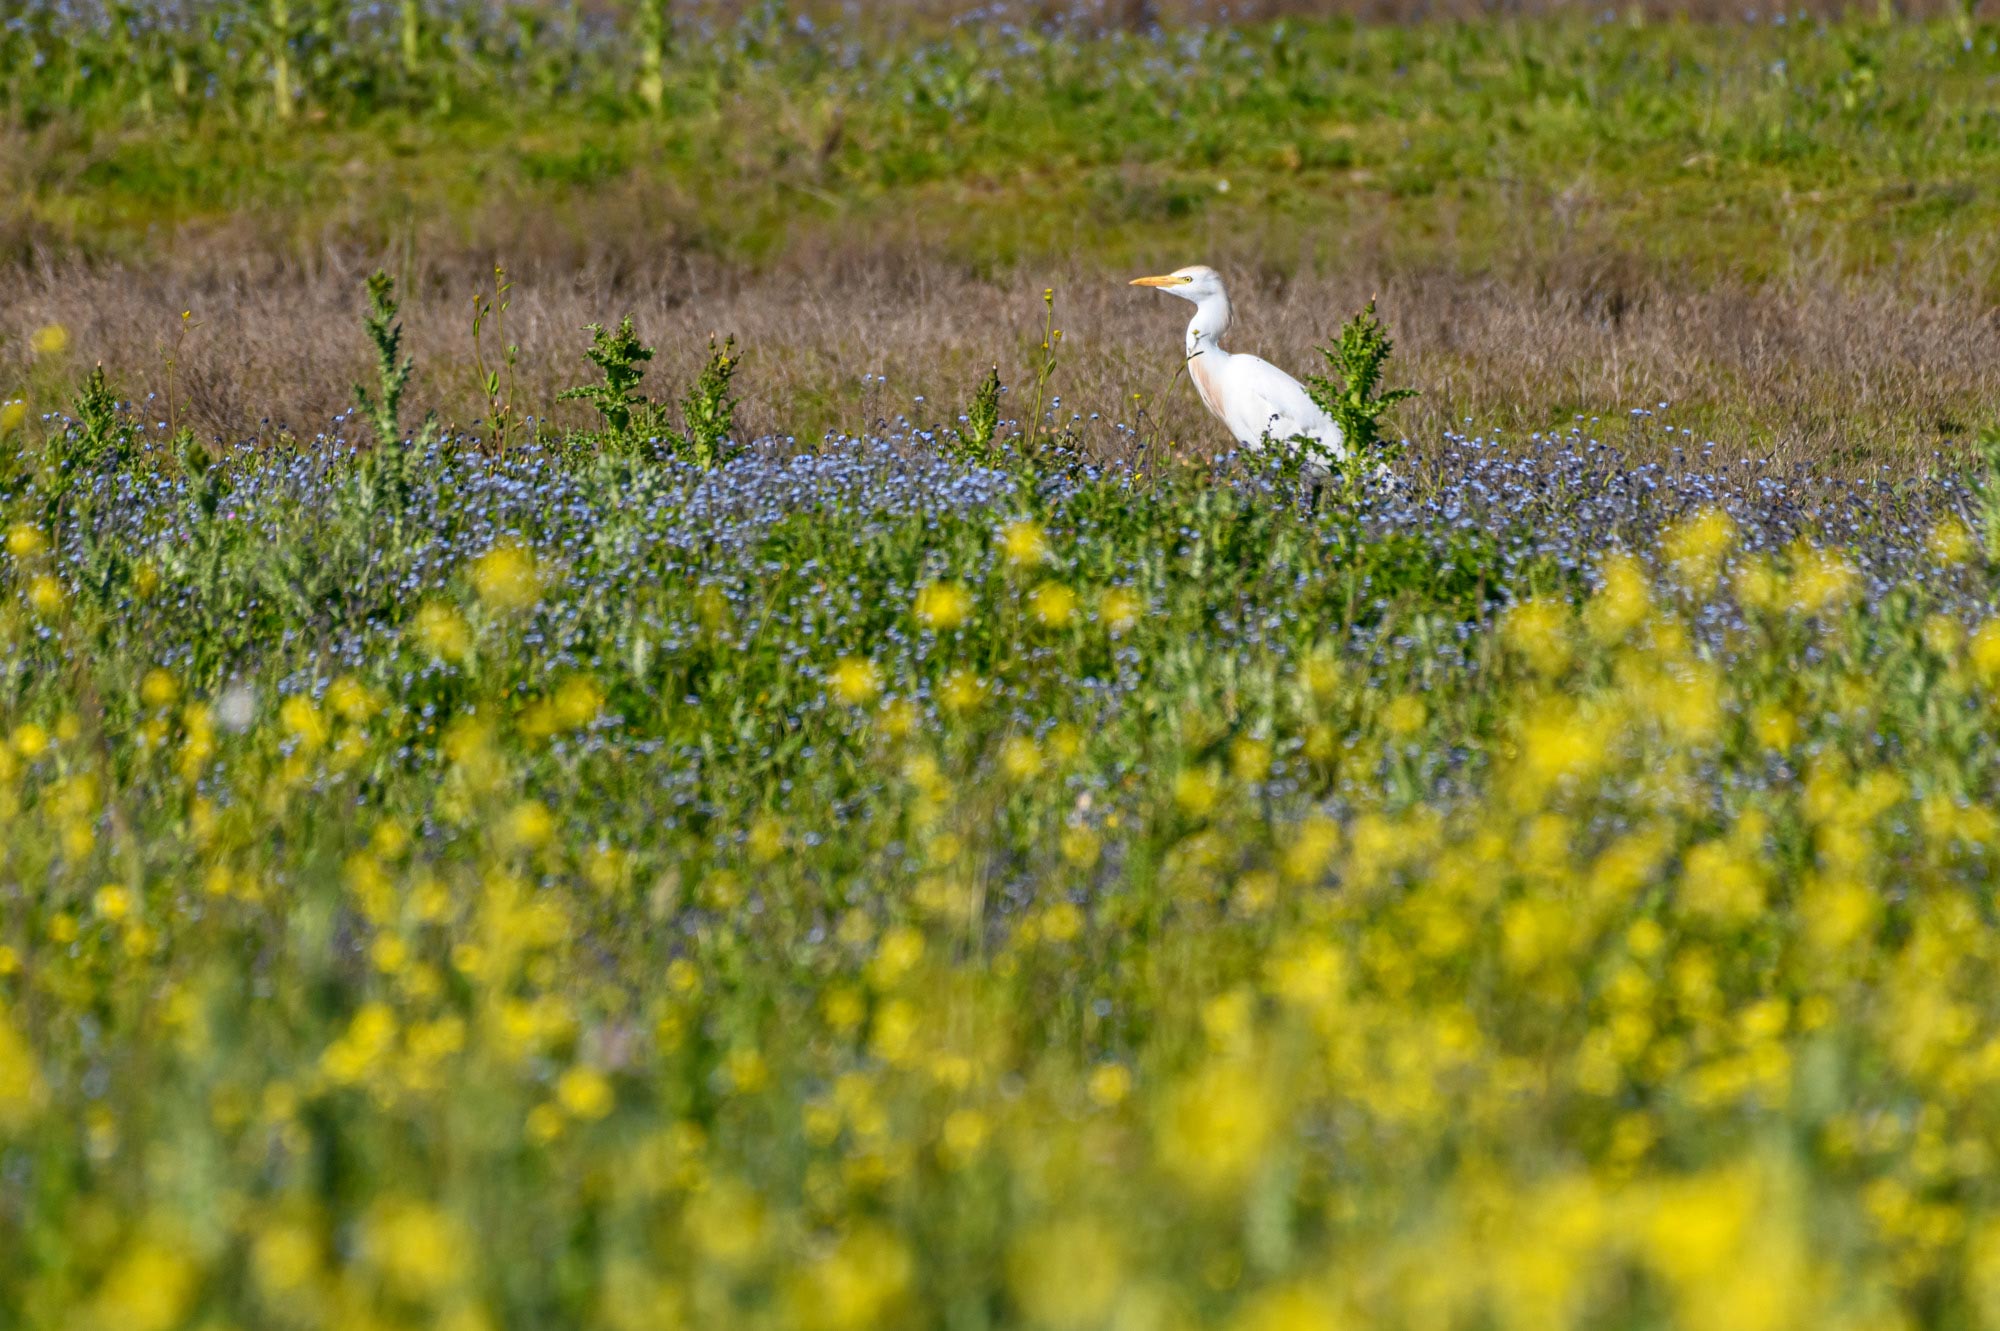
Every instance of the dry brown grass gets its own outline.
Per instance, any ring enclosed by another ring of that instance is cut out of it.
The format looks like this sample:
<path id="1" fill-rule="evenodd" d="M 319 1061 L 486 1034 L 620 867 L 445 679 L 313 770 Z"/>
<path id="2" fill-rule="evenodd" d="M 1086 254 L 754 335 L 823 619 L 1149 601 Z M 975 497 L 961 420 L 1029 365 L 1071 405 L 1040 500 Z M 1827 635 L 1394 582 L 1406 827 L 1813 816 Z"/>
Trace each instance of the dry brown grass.
<path id="1" fill-rule="evenodd" d="M 1801 262 L 1782 283 L 1686 288 L 1607 249 L 1525 260 L 1503 275 L 1406 268 L 1353 251 L 1337 261 L 1281 263 L 1249 242 L 1159 256 L 1160 267 L 1213 260 L 1231 277 L 1240 320 L 1231 342 L 1301 374 L 1317 366 L 1312 350 L 1373 293 L 1397 339 L 1400 377 L 1425 393 L 1399 419 L 1421 445 L 1465 424 L 1514 436 L 1598 415 L 1609 438 L 1626 439 L 1628 409 L 1670 400 L 1675 418 L 1730 455 L 1774 456 L 1841 471 L 1884 463 L 1919 469 L 1934 450 L 2000 418 L 2000 311 L 1956 288 L 1941 270 L 1838 277 L 1836 265 Z M 555 393 L 585 376 L 583 324 L 633 313 L 642 336 L 660 349 L 645 385 L 657 395 L 687 381 L 711 332 L 734 333 L 746 351 L 739 422 L 748 432 L 815 438 L 827 428 L 858 430 L 905 413 L 919 426 L 950 418 L 989 362 L 1020 385 L 1039 339 L 1040 290 L 1055 286 L 1064 341 L 1056 386 L 1066 410 L 1102 415 L 1085 433 L 1100 448 L 1122 446 L 1106 422 L 1134 420 L 1134 393 L 1146 395 L 1148 431 L 1204 448 L 1224 441 L 1175 373 L 1185 308 L 1098 268 L 1020 271 L 990 279 L 912 245 L 801 247 L 774 268 L 753 273 L 684 257 L 649 260 L 634 252 L 545 256 L 518 273 L 506 336 L 520 344 L 519 410 L 581 420 Z M 375 258 L 327 251 L 307 267 L 206 247 L 141 270 L 46 260 L 7 279 L 14 296 L 0 312 L 0 389 L 27 380 L 45 407 L 63 388 L 24 351 L 31 330 L 55 322 L 72 331 L 68 373 L 98 358 L 155 419 L 167 417 L 166 351 L 183 308 L 196 316 L 173 381 L 181 419 L 223 440 L 329 431 L 370 367 L 358 317 L 363 277 Z M 460 257 L 406 260 L 408 346 L 420 368 L 411 403 L 469 428 L 484 409 L 471 363 L 468 299 L 487 274 L 483 262 Z"/>

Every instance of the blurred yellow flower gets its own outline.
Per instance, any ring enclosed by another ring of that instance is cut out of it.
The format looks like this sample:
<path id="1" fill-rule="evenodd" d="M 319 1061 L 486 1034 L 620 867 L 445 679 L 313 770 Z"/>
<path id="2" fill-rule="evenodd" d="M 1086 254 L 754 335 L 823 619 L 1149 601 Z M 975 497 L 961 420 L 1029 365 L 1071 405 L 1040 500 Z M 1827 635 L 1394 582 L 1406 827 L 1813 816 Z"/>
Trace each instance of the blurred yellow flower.
<path id="1" fill-rule="evenodd" d="M 28 601 L 36 612 L 45 616 L 51 615 L 61 608 L 65 599 L 61 583 L 51 575 L 43 574 L 34 578 L 28 586 Z"/>
<path id="2" fill-rule="evenodd" d="M 162 669 L 156 668 L 147 673 L 141 681 L 140 690 L 141 699 L 147 706 L 156 708 L 165 707 L 173 703 L 178 695 L 178 686 L 172 674 Z"/>
<path id="3" fill-rule="evenodd" d="M 1133 1079 L 1129 1068 L 1120 1063 L 1102 1063 L 1093 1069 L 1088 1084 L 1088 1094 L 1095 1103 L 1104 1108 L 1116 1108 L 1128 1097 L 1132 1089 Z"/>
<path id="4" fill-rule="evenodd" d="M 1130 589 L 1122 587 L 1115 587 L 1106 591 L 1099 601 L 1098 618 L 1113 637 L 1127 633 L 1137 622 L 1143 610 L 1143 603 L 1137 593 Z"/>
<path id="5" fill-rule="evenodd" d="M 1207 768 L 1187 768 L 1178 773 L 1174 779 L 1173 794 L 1175 803 L 1184 813 L 1197 818 L 1206 816 L 1214 809 L 1221 793 L 1221 783 L 1215 773 Z"/>
<path id="6" fill-rule="evenodd" d="M 955 713 L 966 713 L 977 707 L 985 697 L 986 687 L 976 674 L 962 669 L 951 671 L 938 685 L 937 695 L 941 704 L 949 711 Z"/>
<path id="7" fill-rule="evenodd" d="M 329 730 L 325 719 L 310 697 L 298 693 L 285 700 L 279 711 L 279 719 L 287 734 L 296 741 L 301 752 L 312 753 L 323 745 L 329 736 Z"/>
<path id="8" fill-rule="evenodd" d="M 1262 1159 L 1278 1124 L 1271 1089 L 1239 1059 L 1217 1059 L 1176 1085 L 1166 1097 L 1156 1137 L 1156 1150 L 1165 1169 L 1201 1190 L 1220 1191 L 1242 1185 Z"/>
<path id="9" fill-rule="evenodd" d="M 884 1325 L 911 1285 L 917 1265 L 900 1239 L 879 1225 L 864 1223 L 845 1232 L 827 1254 L 808 1265 L 793 1298 L 791 1324 L 812 1331 L 872 1331 Z"/>
<path id="10" fill-rule="evenodd" d="M 1050 557 L 1051 551 L 1045 531 L 1038 523 L 1024 519 L 1007 524 L 1001 531 L 1000 542 L 1006 561 L 1017 567 L 1032 567 L 1045 563 Z"/>
<path id="11" fill-rule="evenodd" d="M 36 355 L 45 356 L 61 355 L 70 346 L 70 334 L 62 324 L 50 323 L 39 328 L 30 336 L 29 347 Z"/>
<path id="12" fill-rule="evenodd" d="M 1000 755 L 1000 767 L 1012 781 L 1026 781 L 1040 774 L 1043 768 L 1043 760 L 1039 749 L 1031 737 L 1023 736 L 1012 736 L 1002 745 Z"/>
<path id="13" fill-rule="evenodd" d="M 506 542 L 494 546 L 472 563 L 471 576 L 474 587 L 481 600 L 498 610 L 513 611 L 525 609 L 537 603 L 543 593 L 541 577 L 532 551 L 519 542 Z"/>
<path id="14" fill-rule="evenodd" d="M 615 1098 L 611 1084 L 604 1074 L 592 1067 L 577 1065 L 565 1071 L 556 1084 L 556 1100 L 567 1114 L 581 1120 L 596 1120 L 605 1117 L 614 1106 Z"/>
<path id="15" fill-rule="evenodd" d="M 472 642 L 470 626 L 455 609 L 438 602 L 430 602 L 419 608 L 414 620 L 414 627 L 418 642 L 429 655 L 447 662 L 460 662 L 469 654 Z"/>
<path id="16" fill-rule="evenodd" d="M 1104 1325 L 1125 1283 L 1125 1257 L 1114 1229 L 1087 1217 L 1057 1221 L 1023 1235 L 1015 1242 L 1007 1260 L 1008 1285 L 1017 1303 L 1031 1321 L 1058 1331 L 1087 1331 Z"/>
<path id="17" fill-rule="evenodd" d="M 46 548 L 46 538 L 38 527 L 26 522 L 17 522 L 8 527 L 6 541 L 8 552 L 17 559 L 27 559 L 39 553 Z"/>
<path id="18" fill-rule="evenodd" d="M 23 1128 L 43 1108 L 46 1098 L 46 1086 L 33 1050 L 11 1021 L 4 1005 L 0 1005 L 0 1132 Z"/>
<path id="19" fill-rule="evenodd" d="M 881 670 L 869 659 L 849 656 L 841 659 L 828 676 L 830 691 L 841 704 L 852 707 L 865 706 L 879 696 L 882 688 Z"/>
<path id="20" fill-rule="evenodd" d="M 504 840 L 507 844 L 519 849 L 534 850 L 546 845 L 554 834 L 556 825 L 554 817 L 546 805 L 536 800 L 530 799 L 519 802 L 509 812 L 503 825 Z"/>
<path id="21" fill-rule="evenodd" d="M 432 1299 L 444 1293 L 465 1277 L 473 1248 L 463 1227 L 452 1217 L 423 1201 L 394 1199 L 376 1203 L 362 1229 L 362 1259 L 397 1293 L 412 1299 Z"/>
<path id="22" fill-rule="evenodd" d="M 1413 735 L 1423 727 L 1428 717 L 1428 710 L 1422 699 L 1413 694 L 1402 694 L 1393 698 L 1384 710 L 1383 717 L 1385 727 L 1391 736 L 1401 739 Z"/>
<path id="23" fill-rule="evenodd" d="M 15 752 L 24 758 L 31 760 L 40 756 L 51 747 L 50 737 L 45 728 L 33 722 L 23 722 L 14 729 L 9 739 L 9 743 Z"/>
<path id="24" fill-rule="evenodd" d="M 1970 529 L 1958 518 L 1946 517 L 1933 526 L 1926 539 L 1926 550 L 1940 565 L 1953 566 L 1969 562 L 1978 552 L 1977 541 Z"/>
<path id="25" fill-rule="evenodd" d="M 1857 590 L 1858 576 L 1851 564 L 1838 552 L 1812 547 L 1798 555 L 1791 584 L 1791 608 L 1801 615 L 1815 615 L 1837 608 L 1847 602 Z"/>
<path id="26" fill-rule="evenodd" d="M 1661 537 L 1661 551 L 1678 579 L 1685 585 L 1698 592 L 1705 592 L 1713 586 L 1723 559 L 1734 544 L 1738 534 L 1736 524 L 1725 512 L 1713 507 L 1705 507 L 1667 529 Z"/>
<path id="27" fill-rule="evenodd" d="M 1039 584 L 1029 596 L 1029 608 L 1036 621 L 1045 627 L 1061 628 L 1071 623 L 1077 610 L 1078 600 L 1075 592 L 1066 585 L 1052 581 Z"/>
<path id="28" fill-rule="evenodd" d="M 20 428 L 25 422 L 28 412 L 26 400 L 14 399 L 0 403 L 0 435 L 4 435 Z"/>
<path id="29" fill-rule="evenodd" d="M 926 585 L 918 591 L 914 605 L 916 615 L 920 623 L 939 632 L 947 632 L 962 626 L 970 616 L 973 606 L 973 599 L 967 590 L 959 583 L 945 582 Z"/>
<path id="30" fill-rule="evenodd" d="M 1526 660 L 1537 673 L 1548 676 L 1559 673 L 1571 660 L 1571 648 L 1568 640 L 1569 612 L 1567 605 L 1553 600 L 1536 598 L 1516 603 L 1508 609 L 1501 622 L 1502 639 Z"/>
<path id="31" fill-rule="evenodd" d="M 93 1300 L 96 1324 L 121 1331 L 170 1331 L 179 1325 L 195 1302 L 201 1283 L 201 1273 L 192 1259 L 183 1252 L 146 1238 L 129 1247 L 106 1275 Z"/>

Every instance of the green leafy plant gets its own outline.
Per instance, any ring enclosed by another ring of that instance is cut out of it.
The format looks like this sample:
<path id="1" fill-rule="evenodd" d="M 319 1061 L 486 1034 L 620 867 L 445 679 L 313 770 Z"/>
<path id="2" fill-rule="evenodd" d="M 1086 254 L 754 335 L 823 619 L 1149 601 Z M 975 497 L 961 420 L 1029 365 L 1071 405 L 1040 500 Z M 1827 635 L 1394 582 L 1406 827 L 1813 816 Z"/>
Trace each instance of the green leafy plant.
<path id="1" fill-rule="evenodd" d="M 707 360 L 681 407 L 685 433 L 674 441 L 679 456 L 709 470 L 732 458 L 736 452 L 730 439 L 737 400 L 731 393 L 731 382 L 740 361 L 733 337 L 727 338 L 719 348 L 711 335 Z"/>
<path id="2" fill-rule="evenodd" d="M 730 439 L 737 402 L 730 388 L 740 360 L 733 336 L 718 345 L 711 336 L 707 360 L 681 403 L 682 429 L 679 433 L 665 426 L 663 408 L 636 390 L 654 350 L 638 341 L 629 315 L 610 333 L 601 324 L 588 326 L 593 341 L 584 354 L 601 371 L 603 382 L 564 390 L 558 399 L 588 401 L 603 417 L 610 444 L 629 450 L 642 436 L 663 446 L 670 455 L 709 470 L 735 456 Z"/>
<path id="3" fill-rule="evenodd" d="M 1388 445 L 1381 435 L 1382 417 L 1399 402 L 1419 395 L 1416 389 L 1404 388 L 1382 389 L 1384 370 L 1393 353 L 1393 343 L 1376 314 L 1376 303 L 1372 297 L 1367 306 L 1343 325 L 1336 345 L 1319 349 L 1332 376 L 1308 376 L 1306 386 L 1310 397 L 1340 425 L 1348 452 L 1341 471 L 1353 473 L 1353 479 L 1392 459 L 1401 449 Z"/>
<path id="4" fill-rule="evenodd" d="M 474 367 L 486 405 L 486 420 L 494 446 L 504 449 L 516 424 L 514 404 L 519 346 L 506 341 L 506 316 L 511 304 L 512 285 L 502 267 L 496 265 L 493 271 L 493 288 L 490 294 L 482 291 L 473 296 L 472 338 Z M 488 366 L 482 334 L 489 319 L 502 345 L 499 364 Z"/>
<path id="5" fill-rule="evenodd" d="M 626 315 L 615 332 L 608 332 L 600 323 L 586 327 L 593 340 L 583 355 L 602 373 L 603 383 L 573 387 L 558 394 L 558 401 L 587 401 L 604 419 L 609 432 L 622 439 L 631 435 L 635 412 L 650 415 L 652 404 L 635 389 L 645 372 L 642 366 L 653 358 L 654 351 L 640 342 L 635 333 L 631 316 Z"/>
<path id="6" fill-rule="evenodd" d="M 993 466 L 998 460 L 999 401 L 1002 387 L 997 366 L 990 368 L 975 391 L 973 398 L 962 418 L 962 425 L 941 438 L 945 440 L 948 452 L 960 460 L 979 466 Z"/>
<path id="7" fill-rule="evenodd" d="M 367 279 L 367 310 L 364 316 L 365 332 L 376 353 L 379 398 L 357 383 L 354 390 L 359 406 L 376 434 L 378 446 L 389 447 L 402 438 L 399 423 L 400 403 L 414 371 L 414 359 L 401 356 L 402 327 L 397 321 L 399 307 L 395 297 L 393 280 L 379 269 Z"/>

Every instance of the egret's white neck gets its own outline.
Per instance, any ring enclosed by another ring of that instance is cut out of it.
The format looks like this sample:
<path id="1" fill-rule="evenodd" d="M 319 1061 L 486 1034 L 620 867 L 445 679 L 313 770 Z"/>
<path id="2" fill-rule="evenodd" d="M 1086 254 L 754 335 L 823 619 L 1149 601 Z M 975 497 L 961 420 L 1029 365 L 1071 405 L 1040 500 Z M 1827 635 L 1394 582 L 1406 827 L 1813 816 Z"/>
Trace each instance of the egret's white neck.
<path id="1" fill-rule="evenodd" d="M 1220 352 L 1219 338 L 1228 331 L 1232 317 L 1231 307 L 1225 294 L 1218 292 L 1198 302 L 1195 315 L 1188 328 L 1186 336 L 1186 353 L 1189 358 L 1208 352 Z"/>

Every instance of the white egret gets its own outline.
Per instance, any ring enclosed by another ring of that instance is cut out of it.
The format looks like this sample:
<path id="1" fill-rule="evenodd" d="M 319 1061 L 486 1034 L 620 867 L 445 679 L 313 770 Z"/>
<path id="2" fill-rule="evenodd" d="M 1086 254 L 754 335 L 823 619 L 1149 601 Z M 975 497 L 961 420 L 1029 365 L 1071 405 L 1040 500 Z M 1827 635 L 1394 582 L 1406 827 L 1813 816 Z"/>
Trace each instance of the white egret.
<path id="1" fill-rule="evenodd" d="M 1347 450 L 1341 427 L 1315 403 L 1302 383 L 1258 356 L 1228 352 L 1219 344 L 1232 322 L 1232 309 L 1219 273 L 1207 266 L 1191 266 L 1166 275 L 1137 278 L 1129 285 L 1153 287 L 1194 303 L 1197 309 L 1185 335 L 1186 368 L 1203 403 L 1228 429 L 1239 444 L 1256 451 L 1268 441 L 1306 449 L 1309 460 L 1324 466 L 1346 460 Z"/>

